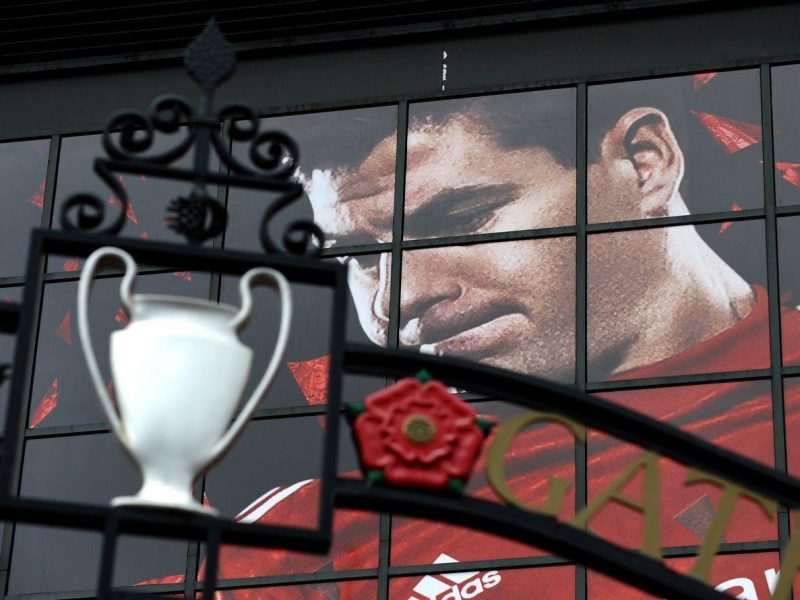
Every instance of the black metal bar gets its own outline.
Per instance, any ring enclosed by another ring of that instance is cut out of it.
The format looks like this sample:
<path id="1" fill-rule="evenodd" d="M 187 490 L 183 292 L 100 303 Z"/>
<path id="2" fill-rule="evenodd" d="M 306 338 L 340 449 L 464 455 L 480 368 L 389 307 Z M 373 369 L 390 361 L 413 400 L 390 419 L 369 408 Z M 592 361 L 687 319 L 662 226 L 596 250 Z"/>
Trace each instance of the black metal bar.
<path id="1" fill-rule="evenodd" d="M 419 249 L 458 245 L 467 245 L 507 241 L 517 241 L 554 237 L 574 236 L 577 229 L 573 226 L 557 227 L 479 234 L 452 236 L 414 240 L 406 240 L 402 242 L 403 249 Z"/>
<path id="2" fill-rule="evenodd" d="M 25 429 L 25 439 L 41 439 L 46 438 L 109 433 L 110 429 L 107 423 L 103 422 L 75 425 L 65 425 L 45 427 L 38 427 L 34 429 Z M 252 418 L 253 421 L 289 418 L 301 416 L 323 416 L 328 412 L 327 404 L 323 405 L 301 405 L 258 409 Z M 345 410 L 340 407 L 339 414 Z"/>
<path id="3" fill-rule="evenodd" d="M 54 271 L 45 273 L 43 280 L 45 284 L 57 282 L 77 282 L 80 278 L 80 272 Z M 139 275 L 155 275 L 172 273 L 175 269 L 168 269 L 150 266 L 151 265 L 140 265 L 138 272 Z M 116 267 L 109 266 L 108 270 L 96 275 L 94 279 L 103 279 L 119 277 L 122 275 L 122 271 L 115 268 Z"/>
<path id="4" fill-rule="evenodd" d="M 59 134 L 51 136 L 47 166 L 45 191 L 43 201 L 43 207 L 41 225 L 43 229 L 52 228 L 57 182 L 59 162 L 62 138 Z"/>
<path id="5" fill-rule="evenodd" d="M 118 533 L 157 538 L 183 540 L 205 540 L 208 530 L 214 528 L 220 530 L 221 543 L 270 548 L 283 548 L 313 553 L 326 553 L 330 542 L 328 537 L 314 530 L 280 526 L 237 523 L 227 518 L 185 514 L 176 512 L 141 511 L 53 500 L 45 500 L 25 497 L 0 499 L 0 514 L 4 520 L 13 520 L 35 524 L 93 531 L 103 531 L 109 518 L 118 519 Z"/>
<path id="6" fill-rule="evenodd" d="M 185 598 L 195 598 L 197 584 L 196 580 L 199 567 L 201 544 L 197 541 L 190 541 L 187 545 L 185 574 L 184 581 L 182 585 L 182 591 Z M 201 494 L 203 489 L 201 485 Z"/>
<path id="7" fill-rule="evenodd" d="M 402 271 L 404 239 L 405 195 L 405 176 L 407 161 L 407 153 L 409 113 L 409 105 L 407 101 L 400 101 L 397 110 L 395 179 L 391 251 L 389 319 L 387 335 L 387 346 L 394 348 L 399 347 L 399 334 L 401 314 Z M 379 527 L 377 599 L 386 600 L 389 595 L 389 583 L 388 570 L 391 558 L 392 518 L 390 514 L 381 513 Z"/>
<path id="8" fill-rule="evenodd" d="M 113 515 L 105 520 L 105 527 L 103 531 L 103 539 L 97 589 L 98 597 L 102 600 L 109 600 L 112 594 L 113 578 L 117 543 L 118 527 L 117 519 Z"/>
<path id="9" fill-rule="evenodd" d="M 4 443 L 2 472 L 0 474 L 0 498 L 9 491 L 16 494 L 24 456 L 24 441 L 25 419 L 28 413 L 30 377 L 32 373 L 32 365 L 26 364 L 27 381 L 19 380 L 19 390 L 26 390 L 24 396 L 15 396 L 13 381 L 6 418 L 6 431 L 14 431 L 15 440 L 9 443 L 7 435 Z M 24 317 L 19 324 L 25 327 L 18 330 L 18 337 L 16 345 L 15 360 L 25 356 L 32 360 L 35 355 L 38 335 L 38 323 L 43 293 L 42 277 L 46 269 L 46 258 L 42 257 L 36 262 L 30 253 L 27 262 L 24 294 L 22 307 L 27 309 L 23 311 Z M 43 229 L 50 227 L 54 210 L 58 163 L 61 145 L 61 135 L 52 135 L 50 141 L 42 212 L 40 225 Z M 0 553 L 0 591 L 7 592 L 12 548 L 16 527 L 16 523 L 8 523 L 4 529 Z M 11 404 L 18 403 L 18 415 L 12 416 Z M 32 238 L 29 244 L 29 252 L 37 248 L 36 243 Z M 36 298 L 35 304 L 28 304 L 30 298 Z M 35 270 L 36 276 L 31 280 L 31 274 Z M 14 448 L 13 452 L 9 453 L 9 448 Z M 4 479 L 7 473 L 9 480 Z M 17 420 L 7 420 L 11 417 Z"/>
<path id="10" fill-rule="evenodd" d="M 748 209 L 740 211 L 725 211 L 710 213 L 641 219 L 604 223 L 588 223 L 587 228 L 588 233 L 603 233 L 643 229 L 648 229 L 671 226 L 708 224 L 732 221 L 742 221 L 763 218 L 764 210 L 760 209 Z"/>
<path id="11" fill-rule="evenodd" d="M 18 287 L 25 284 L 25 279 L 23 275 L 19 276 L 4 277 L 0 278 L 0 288 Z"/>
<path id="12" fill-rule="evenodd" d="M 671 217 L 664 217 L 604 223 L 587 223 L 587 233 L 607 233 L 640 229 L 648 229 L 668 226 L 713 224 L 731 221 L 744 221 L 763 218 L 765 213 L 762 208 L 739 211 L 727 211 Z M 549 237 L 561 237 L 576 234 L 577 228 L 570 226 L 562 227 L 445 237 L 401 241 L 402 249 L 416 249 L 433 248 L 451 245 L 469 245 L 502 241 L 519 241 Z M 377 243 L 348 246 L 335 246 L 321 250 L 321 256 L 330 257 L 373 254 L 392 250 L 392 243 Z M 76 280 L 80 275 L 72 273 L 47 273 L 47 281 Z M 800 215 L 800 205 L 792 206 L 777 207 L 776 214 L 780 216 Z M 0 278 L 0 286 L 12 286 L 24 283 L 24 277 Z M 163 272 L 163 269 L 152 268 L 154 273 Z"/>
<path id="13" fill-rule="evenodd" d="M 575 305 L 575 378 L 576 386 L 579 391 L 585 392 L 588 378 L 588 334 L 587 325 L 588 287 L 587 225 L 588 219 L 588 145 L 587 141 L 588 121 L 588 90 L 586 84 L 580 84 L 576 90 L 576 225 L 575 252 L 576 269 L 575 280 L 576 284 Z M 575 507 L 576 513 L 586 506 L 588 493 L 587 442 L 575 439 Z M 587 574 L 585 566 L 578 564 L 575 568 L 575 600 L 585 600 L 587 596 Z"/>
<path id="14" fill-rule="evenodd" d="M 685 386 L 732 382 L 765 380 L 770 378 L 770 370 L 761 370 L 715 373 L 708 374 L 625 380 L 616 380 L 587 384 L 587 391 L 594 394 L 600 394 L 627 390 Z M 90 434 L 107 433 L 111 430 L 105 422 L 42 427 L 24 430 L 26 439 L 35 439 Z M 254 414 L 252 421 L 290 418 L 300 416 L 318 416 L 327 414 L 327 405 L 317 405 L 300 404 L 286 407 L 259 408 Z M 477 393 L 471 391 L 459 392 L 459 397 L 468 402 L 501 401 L 505 399 L 496 394 Z M 340 407 L 339 413 L 345 410 Z M 795 368 L 800 372 L 800 367 Z"/>
<path id="15" fill-rule="evenodd" d="M 713 224 L 726 222 L 756 220 L 764 217 L 764 209 L 756 208 L 739 211 L 727 211 L 666 217 L 660 217 L 600 223 L 587 223 L 586 228 L 587 233 L 608 233 L 622 231 L 649 229 L 672 226 Z M 578 228 L 571 226 L 489 233 L 485 233 L 409 240 L 402 241 L 402 249 L 420 249 L 456 245 L 468 245 L 501 241 L 519 241 L 549 237 L 562 237 L 576 234 Z M 342 255 L 374 253 L 386 248 L 388 244 L 370 244 L 349 247 L 340 249 L 335 247 L 328 250 L 329 255 Z M 788 214 L 800 214 L 800 206 L 780 208 Z"/>
<path id="16" fill-rule="evenodd" d="M 189 541 L 187 545 L 186 562 L 184 582 L 184 597 L 194 599 L 196 591 L 198 571 L 201 553 L 201 545 L 199 541 Z M 210 273 L 209 290 L 209 300 L 221 302 L 222 278 L 220 273 Z M 224 208 L 228 215 L 229 203 L 229 188 L 225 186 L 217 186 L 217 200 Z M 202 503 L 206 484 L 206 475 L 204 474 L 195 484 L 193 492 L 196 499 Z M 232 140 L 230 136 L 230 123 L 226 121 L 223 125 L 222 138 L 230 154 L 232 151 Z M 224 248 L 227 231 L 226 227 L 220 234 L 212 239 L 212 248 Z M 218 167 L 220 173 L 229 173 L 229 167 L 225 161 L 220 161 Z"/>
<path id="17" fill-rule="evenodd" d="M 783 473 L 787 472 L 786 440 L 782 366 L 781 311 L 779 273 L 778 226 L 776 212 L 776 197 L 774 175 L 775 170 L 774 157 L 774 140 L 771 89 L 771 71 L 769 65 L 762 65 L 760 69 L 761 117 L 763 136 L 763 175 L 765 214 L 766 265 L 769 317 L 770 357 L 774 457 L 775 471 Z M 783 558 L 785 548 L 789 538 L 790 517 L 786 508 L 781 506 L 778 511 L 778 536 L 780 543 L 779 555 Z"/>
<path id="18" fill-rule="evenodd" d="M 672 217 L 663 217 L 639 220 L 588 224 L 588 230 L 592 233 L 603 233 L 636 229 L 646 229 L 671 225 L 708 224 L 732 221 L 757 219 L 764 216 L 764 209 L 749 209 L 745 211 L 728 211 Z M 406 249 L 416 249 L 431 248 L 449 245 L 467 245 L 500 241 L 518 241 L 548 237 L 556 237 L 575 234 L 576 227 L 559 227 L 540 229 L 446 237 L 402 241 L 401 246 Z M 321 256 L 330 257 L 373 254 L 392 250 L 392 243 L 376 243 L 350 246 L 335 246 L 321 250 Z M 45 281 L 72 281 L 78 279 L 79 274 L 71 273 L 54 272 L 46 274 Z M 776 207 L 776 214 L 780 216 L 800 215 L 800 205 Z M 23 276 L 0 278 L 0 287 L 23 285 L 26 280 Z M 148 267 L 148 272 L 159 273 L 164 269 Z"/>
<path id="19" fill-rule="evenodd" d="M 66 425 L 45 427 L 33 429 L 26 428 L 24 435 L 26 439 L 38 439 L 54 437 L 61 437 L 75 435 L 86 435 L 106 433 L 110 432 L 109 425 L 105 422 L 91 423 L 76 425 Z"/>
<path id="20" fill-rule="evenodd" d="M 422 565 L 395 566 L 388 569 L 391 577 L 421 575 L 435 573 L 447 573 L 480 570 L 518 569 L 523 568 L 573 564 L 573 562 L 561 556 L 549 555 L 540 556 L 468 561 L 453 563 L 445 563 Z M 727 554 L 767 552 L 774 552 L 778 547 L 778 543 L 774 541 L 759 542 L 727 543 L 720 544 L 717 555 Z M 660 550 L 664 558 L 696 557 L 700 550 L 701 546 L 681 546 L 679 547 L 664 547 Z"/>
<path id="21" fill-rule="evenodd" d="M 800 204 L 784 206 L 775 206 L 775 214 L 780 217 L 787 216 L 796 216 L 800 215 Z"/>
<path id="22" fill-rule="evenodd" d="M 692 600 L 722 600 L 729 597 L 713 589 L 703 582 L 668 569 L 662 564 L 638 552 L 615 546 L 601 538 L 548 517 L 468 497 L 456 498 L 393 488 L 369 487 L 363 482 L 341 478 L 337 480 L 337 504 L 345 507 L 372 510 L 379 509 L 416 516 L 424 514 L 428 518 L 437 519 L 458 525 L 482 530 L 535 546 L 563 557 L 577 561 L 590 568 L 662 597 Z"/>
<path id="23" fill-rule="evenodd" d="M 331 540 L 333 523 L 333 483 L 338 467 L 338 457 L 340 420 L 339 409 L 343 375 L 345 326 L 346 322 L 348 295 L 346 268 L 337 264 L 336 279 L 334 283 L 331 319 L 328 389 L 328 402 L 326 408 L 326 425 L 324 441 L 319 505 L 320 505 L 318 528 L 329 545 Z"/>
<path id="24" fill-rule="evenodd" d="M 452 358 L 429 356 L 410 351 L 386 349 L 348 343 L 345 352 L 345 365 L 349 372 L 368 374 L 392 374 L 396 376 L 408 376 L 424 368 L 441 381 L 498 396 L 505 400 L 531 409 L 558 413 L 591 428 L 598 429 L 631 443 L 654 450 L 681 463 L 693 466 L 731 481 L 789 506 L 800 505 L 800 481 L 785 474 L 776 472 L 752 460 L 725 450 L 671 426 L 625 408 L 582 393 L 572 388 L 545 380 L 512 373 L 488 366 Z"/>
<path id="25" fill-rule="evenodd" d="M 631 389 L 644 389 L 657 387 L 695 385 L 706 383 L 718 383 L 767 379 L 771 377 L 771 369 L 756 369 L 750 370 L 668 376 L 649 378 L 626 379 L 591 382 L 587 383 L 587 392 L 598 393 Z"/>
<path id="26" fill-rule="evenodd" d="M 30 240 L 27 269 L 27 279 L 22 304 L 27 309 L 22 312 L 18 330 L 18 338 L 15 351 L 14 368 L 6 417 L 6 435 L 4 441 L 4 458 L 0 475 L 0 500 L 15 495 L 18 489 L 24 441 L 23 432 L 25 428 L 34 357 L 36 352 L 38 323 L 42 293 L 42 277 L 44 269 L 45 255 L 40 232 L 34 232 Z"/>
<path id="27" fill-rule="evenodd" d="M 466 561 L 455 563 L 442 563 L 423 565 L 408 565 L 390 567 L 390 575 L 393 577 L 460 572 L 476 570 L 489 570 L 514 569 L 574 564 L 569 560 L 554 554 L 528 557 Z"/>
<path id="28" fill-rule="evenodd" d="M 392 514 L 387 512 L 381 512 L 379 524 L 379 544 L 378 548 L 377 595 L 378 600 L 389 599 L 389 567 L 391 559 L 392 519 Z"/>
<path id="29" fill-rule="evenodd" d="M 456 563 L 425 564 L 394 566 L 389 566 L 388 573 L 390 578 L 398 577 L 479 570 L 510 570 L 551 566 L 570 565 L 574 562 L 555 555 L 543 555 L 541 556 L 467 561 Z M 280 586 L 286 585 L 331 582 L 342 582 L 377 578 L 377 570 L 373 568 L 335 571 L 317 571 L 309 573 L 281 574 L 255 577 L 218 580 L 217 591 Z M 5 596 L 10 600 L 94 600 L 97 596 L 95 589 L 65 592 L 53 592 L 13 595 Z M 726 543 L 721 544 L 717 554 L 727 554 L 773 552 L 777 550 L 777 543 L 773 541 L 758 542 Z M 145 586 L 121 586 L 113 589 L 115 598 L 123 594 L 146 590 L 151 594 L 165 595 L 182 591 L 181 584 L 153 584 Z M 681 546 L 679 547 L 662 547 L 662 553 L 665 558 L 693 557 L 697 555 L 700 546 Z"/>
<path id="30" fill-rule="evenodd" d="M 711 224 L 732 221 L 744 221 L 763 218 L 765 213 L 763 208 L 757 208 L 738 211 L 721 211 L 709 213 L 619 221 L 599 223 L 587 223 L 586 228 L 587 233 L 607 233 L 643 229 L 649 229 L 670 226 Z M 502 232 L 473 234 L 409 240 L 401 240 L 402 249 L 421 249 L 455 245 L 469 245 L 502 241 L 519 241 L 549 237 L 562 237 L 576 234 L 578 228 L 574 226 L 559 227 Z M 378 244 L 367 244 L 342 247 L 336 246 L 323 250 L 322 256 L 343 256 L 369 254 L 390 250 L 393 244 L 382 243 Z M 781 214 L 800 214 L 800 206 L 793 207 L 780 207 Z"/>
<path id="31" fill-rule="evenodd" d="M 782 355 L 780 313 L 781 309 L 778 261 L 778 243 L 777 220 L 775 212 L 776 201 L 774 175 L 774 144 L 772 128 L 773 124 L 771 104 L 771 76 L 769 66 L 763 65 L 761 69 L 761 98 L 762 128 L 764 137 L 763 152 L 763 173 L 765 197 L 766 224 L 766 264 L 768 288 L 771 379 L 773 390 L 773 418 L 775 430 L 775 469 L 786 472 L 787 466 L 784 423 L 785 417 L 783 407 L 783 384 L 781 371 Z"/>
<path id="32" fill-rule="evenodd" d="M 352 256 L 381 253 L 391 251 L 392 247 L 392 243 L 376 243 L 372 244 L 366 244 L 350 246 L 341 246 L 337 245 L 327 248 L 321 250 L 320 256 L 327 257 Z"/>
<path id="33" fill-rule="evenodd" d="M 397 347 L 399 342 L 398 337 L 399 332 L 401 287 L 404 226 L 405 174 L 407 159 L 408 114 L 409 110 L 408 102 L 403 101 L 398 104 L 397 123 L 397 130 L 394 201 L 392 229 L 390 286 L 391 293 L 389 311 L 389 325 L 387 343 L 390 347 Z"/>
<path id="34" fill-rule="evenodd" d="M 214 600 L 215 594 L 217 587 L 219 560 L 221 538 L 219 529 L 213 527 L 208 530 L 206 541 L 206 552 L 205 575 L 203 583 L 203 600 Z"/>
<path id="35" fill-rule="evenodd" d="M 116 160 L 104 160 L 110 169 L 116 172 L 135 174 L 142 174 L 157 178 L 194 182 L 198 179 L 198 173 L 193 169 L 182 169 L 139 161 L 131 162 Z M 214 172 L 208 172 L 201 179 L 206 183 L 221 185 L 230 185 L 250 189 L 264 189 L 264 177 L 239 174 L 231 175 L 227 173 Z M 275 179 L 272 183 L 274 191 L 287 191 L 298 185 L 292 180 L 280 181 Z"/>
<path id="36" fill-rule="evenodd" d="M 86 256 L 101 246 L 112 245 L 127 251 L 139 262 L 158 265 L 172 269 L 185 270 L 217 271 L 229 274 L 242 274 L 252 267 L 268 265 L 279 269 L 290 281 L 330 286 L 337 281 L 337 272 L 344 270 L 343 266 L 331 261 L 323 261 L 283 254 L 263 254 L 164 243 L 145 240 L 79 232 L 57 231 L 38 231 L 33 234 L 42 238 L 42 250 L 46 253 Z"/>
<path id="37" fill-rule="evenodd" d="M 133 598 L 134 600 L 156 596 L 169 597 L 169 595 L 182 593 L 181 587 L 176 584 L 154 584 L 146 586 L 122 586 L 112 589 L 112 596 L 113 600 Z M 82 590 L 60 591 L 24 594 L 10 594 L 3 597 L 8 600 L 97 600 L 98 595 L 96 589 Z"/>
<path id="38" fill-rule="evenodd" d="M 259 577 L 231 579 L 218 581 L 217 586 L 218 590 L 252 589 L 262 587 L 267 587 L 287 585 L 329 582 L 348 581 L 367 579 L 375 579 L 377 575 L 376 569 L 359 569 L 344 571 L 316 571 L 311 573 L 293 574 L 283 574 Z"/>

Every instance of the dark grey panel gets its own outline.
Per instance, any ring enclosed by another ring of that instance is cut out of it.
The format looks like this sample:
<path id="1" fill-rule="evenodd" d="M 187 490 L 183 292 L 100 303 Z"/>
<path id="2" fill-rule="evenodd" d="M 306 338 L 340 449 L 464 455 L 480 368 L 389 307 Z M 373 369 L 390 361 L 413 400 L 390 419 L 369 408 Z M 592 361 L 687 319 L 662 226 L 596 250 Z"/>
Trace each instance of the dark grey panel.
<path id="1" fill-rule="evenodd" d="M 676 11 L 660 11 L 645 19 L 611 21 L 607 19 L 560 21 L 546 28 L 536 23 L 488 33 L 442 33 L 433 38 L 400 37 L 389 43 L 364 42 L 358 47 L 323 46 L 317 51 L 282 50 L 258 57 L 256 53 L 243 53 L 238 74 L 222 91 L 221 98 L 242 100 L 256 105 L 262 113 L 321 109 L 338 106 L 387 102 L 402 98 L 423 99 L 493 90 L 504 90 L 704 70 L 757 64 L 763 61 L 790 61 L 800 56 L 796 35 L 800 6 L 783 5 L 721 10 L 716 12 L 687 14 Z M 124 105 L 143 109 L 153 97 L 167 91 L 195 96 L 194 88 L 174 59 L 140 71 L 102 72 L 95 70 L 88 74 L 7 81 L 0 88 L 0 105 L 7 107 L 0 119 L 0 139 L 101 129 L 106 116 Z M 441 90 L 443 50 L 448 53 L 446 91 Z"/>

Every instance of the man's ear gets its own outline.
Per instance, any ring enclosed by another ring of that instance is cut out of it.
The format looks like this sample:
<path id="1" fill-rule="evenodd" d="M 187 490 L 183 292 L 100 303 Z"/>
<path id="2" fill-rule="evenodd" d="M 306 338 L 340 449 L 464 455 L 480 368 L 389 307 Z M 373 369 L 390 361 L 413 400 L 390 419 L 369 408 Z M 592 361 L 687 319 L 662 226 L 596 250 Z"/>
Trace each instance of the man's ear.
<path id="1" fill-rule="evenodd" d="M 684 172 L 683 156 L 666 116 L 658 109 L 642 107 L 634 109 L 623 115 L 603 140 L 602 154 L 604 159 L 612 159 L 628 161 L 636 180 L 635 184 L 641 195 L 641 208 L 643 216 L 662 216 L 667 214 L 668 203 L 676 193 Z"/>

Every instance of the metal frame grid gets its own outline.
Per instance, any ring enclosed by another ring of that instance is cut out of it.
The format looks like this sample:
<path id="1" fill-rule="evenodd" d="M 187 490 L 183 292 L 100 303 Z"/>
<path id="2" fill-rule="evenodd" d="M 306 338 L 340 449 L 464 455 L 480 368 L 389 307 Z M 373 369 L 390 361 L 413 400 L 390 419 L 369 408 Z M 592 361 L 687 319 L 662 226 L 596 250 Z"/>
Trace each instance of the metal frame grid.
<path id="1" fill-rule="evenodd" d="M 239 524 L 227 519 L 197 516 L 182 519 L 133 511 L 113 511 L 82 505 L 18 498 L 24 452 L 28 402 L 9 401 L 3 458 L 11 468 L 3 468 L 0 483 L 0 503 L 8 514 L 18 514 L 21 518 L 39 513 L 41 522 L 55 524 L 62 522 L 57 516 L 72 513 L 74 526 L 96 530 L 98 522 L 104 523 L 105 529 L 98 593 L 104 597 L 110 592 L 117 536 L 122 533 L 147 533 L 182 539 L 205 539 L 208 550 L 207 561 L 209 574 L 204 583 L 205 597 L 212 597 L 216 584 L 216 565 L 220 542 L 283 547 L 322 552 L 329 546 L 332 524 L 332 489 L 337 457 L 338 422 L 346 300 L 346 270 L 342 265 L 320 262 L 316 260 L 282 255 L 266 255 L 198 248 L 71 232 L 39 231 L 31 237 L 26 287 L 22 305 L 28 309 L 21 312 L 11 389 L 11 398 L 29 398 L 36 345 L 39 313 L 43 291 L 42 276 L 48 254 L 87 256 L 95 249 L 110 245 L 123 249 L 145 264 L 160 264 L 173 270 L 190 269 L 237 275 L 254 266 L 270 266 L 279 270 L 291 281 L 332 288 L 330 347 L 331 371 L 326 412 L 328 422 L 322 456 L 320 504 L 316 529 Z"/>
<path id="2" fill-rule="evenodd" d="M 495 234 L 486 234 L 408 241 L 402 240 L 406 132 L 408 120 L 408 100 L 399 100 L 395 197 L 394 235 L 392 243 L 328 249 L 322 256 L 357 255 L 388 251 L 392 253 L 392 268 L 390 318 L 390 347 L 397 347 L 402 251 L 408 249 L 538 238 L 552 236 L 574 236 L 576 241 L 576 386 L 579 391 L 596 392 L 731 381 L 764 380 L 772 384 L 776 472 L 786 473 L 786 436 L 783 419 L 783 378 L 800 375 L 800 367 L 782 365 L 779 321 L 777 225 L 779 217 L 800 215 L 800 206 L 776 207 L 773 163 L 771 64 L 760 64 L 764 165 L 764 208 L 612 223 L 588 223 L 586 212 L 586 133 L 587 83 L 577 84 L 577 218 L 575 226 Z M 590 234 L 686 224 L 716 223 L 756 219 L 764 223 L 766 231 L 767 277 L 770 302 L 770 326 L 771 368 L 765 369 L 607 382 L 591 382 L 586 377 L 586 319 L 587 239 Z M 247 580 L 219 581 L 217 589 L 227 589 L 362 579 L 377 579 L 379 598 L 388 598 L 389 578 L 476 569 L 511 569 L 573 563 L 554 557 L 504 559 L 459 563 L 453 566 L 433 565 L 391 566 L 389 560 L 391 541 L 391 513 L 382 513 L 380 525 L 378 568 L 292 575 L 278 575 Z M 777 541 L 722 545 L 721 553 L 773 552 L 784 547 L 789 534 L 789 517 L 784 507 L 779 514 L 779 537 Z M 55 134 L 51 139 L 42 227 L 51 227 L 61 135 Z M 148 589 L 154 593 L 183 592 L 186 597 L 194 597 L 200 547 L 199 542 L 190 545 L 187 555 L 185 584 L 159 585 Z M 20 431 L 20 444 L 29 439 L 107 432 L 105 424 L 89 424 Z M 13 524 L 7 524 L 0 549 L 0 585 L 7 590 L 14 531 Z M 322 415 L 326 409 L 318 407 L 301 406 L 276 409 L 261 409 L 255 419 L 288 418 L 301 415 Z M 586 448 L 578 445 L 576 449 L 577 482 L 576 509 L 586 504 Z M 76 280 L 73 274 L 40 272 L 35 273 L 38 291 L 32 297 L 41 299 L 44 282 Z M 93 589 L 83 592 L 58 592 L 25 595 L 26 599 L 89 598 L 94 596 Z M 576 600 L 586 599 L 586 571 L 580 565 L 576 569 Z M 692 555 L 697 547 L 664 548 L 665 557 Z M 18 286 L 26 282 L 23 277 L 0 278 L 0 287 Z M 212 277 L 209 293 L 210 299 L 219 299 L 220 278 Z M 18 479 L 21 472 L 22 454 L 18 453 L 11 468 Z M 110 539 L 119 533 L 119 523 L 111 525 Z M 220 199 L 227 201 L 227 189 L 219 188 Z M 222 247 L 222 238 L 216 238 L 212 246 Z M 473 396 L 473 400 L 488 399 L 484 396 Z M 123 587 L 119 593 L 134 591 Z M 31 325 L 36 328 L 38 314 Z"/>

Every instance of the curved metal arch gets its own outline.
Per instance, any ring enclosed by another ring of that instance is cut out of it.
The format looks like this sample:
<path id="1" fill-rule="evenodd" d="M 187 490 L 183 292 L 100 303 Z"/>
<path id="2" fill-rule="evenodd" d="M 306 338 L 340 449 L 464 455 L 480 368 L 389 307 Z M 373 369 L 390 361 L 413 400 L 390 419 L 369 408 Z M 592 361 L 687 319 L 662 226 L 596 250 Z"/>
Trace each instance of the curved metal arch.
<path id="1" fill-rule="evenodd" d="M 800 480 L 772 470 L 757 462 L 726 450 L 662 422 L 647 417 L 642 414 L 553 382 L 459 359 L 430 356 L 404 350 L 387 349 L 358 344 L 345 345 L 344 358 L 345 370 L 350 373 L 403 377 L 426 369 L 442 382 L 485 394 L 493 399 L 511 402 L 531 409 L 560 414 L 588 427 L 598 429 L 623 440 L 655 451 L 662 455 L 733 482 L 790 507 L 800 506 Z"/>
<path id="2" fill-rule="evenodd" d="M 575 561 L 595 570 L 663 598 L 694 600 L 730 600 L 729 596 L 715 590 L 702 581 L 678 573 L 639 552 L 616 546 L 597 536 L 559 522 L 553 518 L 489 502 L 466 497 L 459 498 L 385 487 L 370 487 L 357 480 L 338 478 L 334 484 L 336 506 L 377 512 L 386 511 L 448 522 L 452 524 L 480 530 L 531 545 Z"/>
<path id="3" fill-rule="evenodd" d="M 589 427 L 594 428 L 740 485 L 789 506 L 800 506 L 800 480 L 773 471 L 756 462 L 725 450 L 671 426 L 625 408 L 559 384 L 463 360 L 425 355 L 410 351 L 378 348 L 374 346 L 347 344 L 344 350 L 345 371 L 351 373 L 402 377 L 426 369 L 443 382 L 532 409 L 560 414 Z M 372 487 L 361 481 L 340 478 L 335 481 L 335 505 L 373 511 L 390 511 L 419 517 L 436 519 L 502 536 L 536 546 L 662 597 L 698 600 L 730 598 L 701 581 L 668 569 L 661 563 L 638 552 L 619 547 L 603 539 L 550 517 L 512 507 L 466 497 L 456 497 L 388 487 Z"/>

